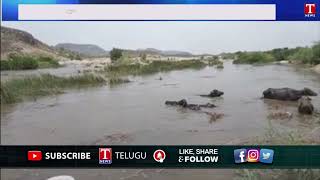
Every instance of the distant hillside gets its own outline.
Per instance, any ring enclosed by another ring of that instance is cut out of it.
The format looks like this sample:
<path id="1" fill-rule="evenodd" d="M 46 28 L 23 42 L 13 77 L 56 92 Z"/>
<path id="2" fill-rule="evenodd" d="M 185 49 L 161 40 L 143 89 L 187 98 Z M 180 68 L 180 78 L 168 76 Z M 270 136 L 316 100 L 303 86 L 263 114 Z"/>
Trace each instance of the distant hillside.
<path id="1" fill-rule="evenodd" d="M 29 33 L 24 31 L 6 27 L 1 26 L 1 60 L 5 59 L 7 58 L 9 54 L 25 54 L 35 56 L 48 56 L 60 59 L 68 58 L 75 55 L 74 53 L 66 51 L 66 52 L 61 53 L 54 48 L 46 44 L 35 38 Z"/>
<path id="2" fill-rule="evenodd" d="M 59 60 L 62 59 L 81 59 L 84 57 L 102 57 L 109 56 L 109 52 L 100 47 L 96 45 L 88 44 L 61 43 L 54 46 L 50 46 L 33 37 L 33 35 L 29 33 L 24 31 L 6 27 L 1 26 L 1 59 L 7 59 L 8 55 L 13 53 L 18 54 L 25 54 L 35 56 L 50 56 Z M 159 56 L 169 56 L 188 57 L 195 56 L 188 52 L 183 51 L 165 50 L 160 50 L 152 48 L 147 48 L 145 49 L 138 49 L 136 50 L 124 49 L 124 52 L 130 56 L 137 57 L 143 54 Z"/>
<path id="3" fill-rule="evenodd" d="M 96 45 L 88 44 L 82 44 L 64 43 L 60 43 L 55 46 L 55 48 L 67 50 L 78 53 L 84 56 L 91 57 L 99 57 L 106 56 L 110 53 L 109 52 L 100 47 Z"/>
<path id="4" fill-rule="evenodd" d="M 124 51 L 131 55 L 135 55 L 146 54 L 152 55 L 169 56 L 185 57 L 189 57 L 194 56 L 194 55 L 188 52 L 183 51 L 165 50 L 160 50 L 152 48 L 148 48 L 144 49 L 130 50 L 126 50 Z"/>

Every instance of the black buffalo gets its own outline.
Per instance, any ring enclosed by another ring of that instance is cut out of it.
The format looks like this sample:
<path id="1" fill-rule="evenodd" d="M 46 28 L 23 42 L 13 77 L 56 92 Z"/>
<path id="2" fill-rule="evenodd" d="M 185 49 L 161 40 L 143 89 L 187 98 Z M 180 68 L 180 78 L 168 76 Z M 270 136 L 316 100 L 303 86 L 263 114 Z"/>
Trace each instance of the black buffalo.
<path id="1" fill-rule="evenodd" d="M 279 89 L 273 88 L 268 88 L 267 90 L 263 91 L 263 94 L 264 98 L 271 99 L 281 100 L 288 101 L 296 101 L 299 99 L 303 96 L 317 96 L 317 93 L 308 88 L 305 88 L 301 90 L 297 90 L 289 88 L 277 88 Z"/>
<path id="2" fill-rule="evenodd" d="M 223 92 L 215 89 L 213 90 L 208 94 L 206 95 L 199 95 L 202 97 L 219 97 L 223 95 L 225 93 Z"/>
<path id="3" fill-rule="evenodd" d="M 165 101 L 165 104 L 168 105 L 175 106 L 179 106 L 185 108 L 187 108 L 193 110 L 200 110 L 202 108 L 212 108 L 216 107 L 215 105 L 210 103 L 204 104 L 188 104 L 186 100 L 184 99 L 183 99 L 179 101 Z"/>

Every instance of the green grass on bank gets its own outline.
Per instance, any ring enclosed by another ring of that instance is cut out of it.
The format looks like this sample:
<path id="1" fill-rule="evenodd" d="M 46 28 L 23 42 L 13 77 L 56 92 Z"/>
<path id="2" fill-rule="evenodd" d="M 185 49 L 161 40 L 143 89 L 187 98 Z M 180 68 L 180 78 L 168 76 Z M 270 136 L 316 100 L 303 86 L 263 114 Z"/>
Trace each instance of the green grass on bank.
<path id="1" fill-rule="evenodd" d="M 39 67 L 40 68 L 56 68 L 62 66 L 58 63 L 59 62 L 49 57 L 40 57 L 38 58 L 37 59 Z"/>
<path id="2" fill-rule="evenodd" d="M 150 63 L 145 65 L 136 63 L 137 64 L 125 64 L 127 63 L 121 64 L 113 64 L 106 67 L 105 70 L 109 76 L 113 76 L 132 75 L 143 75 L 156 73 L 161 72 L 165 72 L 174 70 L 191 69 L 200 69 L 205 67 L 206 65 L 207 64 L 199 60 L 184 60 L 182 61 L 153 61 Z"/>
<path id="3" fill-rule="evenodd" d="M 35 57 L 23 55 L 10 55 L 8 58 L 8 60 L 1 60 L 0 63 L 1 70 L 26 70 L 42 68 L 56 68 L 60 66 L 58 62 L 59 61 L 57 61 L 50 57 L 45 57 L 41 56 L 39 57 Z"/>
<path id="4" fill-rule="evenodd" d="M 248 64 L 263 63 L 267 63 L 275 61 L 275 58 L 270 54 L 262 52 L 242 52 L 238 53 L 237 59 L 232 62 L 235 64 Z"/>
<path id="5" fill-rule="evenodd" d="M 0 93 L 1 91 L 1 104 L 5 104 L 14 103 L 22 100 L 25 98 L 36 98 L 41 96 L 57 94 L 61 93 L 65 88 L 73 88 L 77 87 L 78 88 L 83 86 L 92 85 L 97 85 L 106 83 L 106 81 L 103 77 L 90 74 L 86 74 L 78 76 L 68 77 L 59 77 L 47 74 L 39 76 L 32 76 L 24 78 L 19 79 L 15 79 L 9 80 L 5 82 L 1 82 Z"/>
<path id="6" fill-rule="evenodd" d="M 234 61 L 235 64 L 246 64 L 267 63 L 277 61 L 288 60 L 294 63 L 300 64 L 304 64 L 315 65 L 320 64 L 320 42 L 313 44 L 313 46 L 309 47 L 284 48 L 279 48 L 268 51 L 254 52 L 238 52 L 234 53 L 235 60 Z"/>

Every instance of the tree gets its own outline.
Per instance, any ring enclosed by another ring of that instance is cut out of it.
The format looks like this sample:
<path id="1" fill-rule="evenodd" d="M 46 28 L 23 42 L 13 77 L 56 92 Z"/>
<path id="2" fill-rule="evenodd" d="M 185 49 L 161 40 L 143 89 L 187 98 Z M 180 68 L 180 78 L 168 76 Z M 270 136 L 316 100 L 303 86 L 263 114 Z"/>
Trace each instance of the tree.
<path id="1" fill-rule="evenodd" d="M 315 64 L 320 64 L 320 40 L 318 43 L 317 41 L 313 47 L 312 45 L 313 54 L 312 63 Z"/>
<path id="2" fill-rule="evenodd" d="M 123 50 L 117 48 L 113 48 L 110 52 L 110 57 L 112 62 L 114 62 L 121 58 L 122 56 Z"/>

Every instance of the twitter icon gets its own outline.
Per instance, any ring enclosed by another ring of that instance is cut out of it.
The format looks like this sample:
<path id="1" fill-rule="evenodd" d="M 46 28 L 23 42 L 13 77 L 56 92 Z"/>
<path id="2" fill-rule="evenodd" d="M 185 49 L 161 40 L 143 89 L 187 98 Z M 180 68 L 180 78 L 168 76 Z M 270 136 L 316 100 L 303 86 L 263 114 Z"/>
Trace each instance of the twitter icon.
<path id="1" fill-rule="evenodd" d="M 274 150 L 268 149 L 260 149 L 260 156 L 259 161 L 262 163 L 271 164 L 273 161 L 274 154 Z"/>

